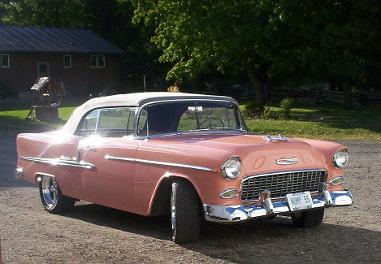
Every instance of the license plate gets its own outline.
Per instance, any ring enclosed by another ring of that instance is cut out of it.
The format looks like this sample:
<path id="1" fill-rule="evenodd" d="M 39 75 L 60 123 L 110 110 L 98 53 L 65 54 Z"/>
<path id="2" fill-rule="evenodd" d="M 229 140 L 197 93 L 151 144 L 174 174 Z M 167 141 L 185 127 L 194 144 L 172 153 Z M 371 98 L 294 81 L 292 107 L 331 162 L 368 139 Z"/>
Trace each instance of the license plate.
<path id="1" fill-rule="evenodd" d="M 309 209 L 313 207 L 313 203 L 310 192 L 299 192 L 301 193 L 297 193 L 287 194 L 287 198 L 289 206 L 291 211 L 295 211 Z"/>

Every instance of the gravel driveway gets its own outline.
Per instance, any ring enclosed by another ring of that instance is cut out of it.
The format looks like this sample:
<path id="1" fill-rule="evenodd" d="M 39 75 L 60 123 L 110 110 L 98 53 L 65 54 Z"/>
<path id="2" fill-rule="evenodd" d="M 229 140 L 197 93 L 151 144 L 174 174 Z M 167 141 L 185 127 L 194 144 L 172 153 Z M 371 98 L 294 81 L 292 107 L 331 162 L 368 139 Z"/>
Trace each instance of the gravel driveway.
<path id="1" fill-rule="evenodd" d="M 173 243 L 168 239 L 169 229 L 167 219 L 161 217 L 147 218 L 87 203 L 80 203 L 70 212 L 60 215 L 52 215 L 44 211 L 40 204 L 38 190 L 30 185 L 13 178 L 16 157 L 15 148 L 15 135 L 8 132 L 0 134 L 0 231 L 3 259 L 4 263 L 166 263 L 226 263 L 230 262 L 249 263 L 259 262 L 264 263 L 381 263 L 381 144 L 369 142 L 343 142 L 350 148 L 351 154 L 347 173 L 348 177 L 347 188 L 351 190 L 356 203 L 350 207 L 327 209 L 324 223 L 317 228 L 309 230 L 296 229 L 288 218 L 279 217 L 272 220 L 260 221 L 237 225 L 207 225 L 204 229 L 201 240 L 197 243 L 180 246 Z"/>

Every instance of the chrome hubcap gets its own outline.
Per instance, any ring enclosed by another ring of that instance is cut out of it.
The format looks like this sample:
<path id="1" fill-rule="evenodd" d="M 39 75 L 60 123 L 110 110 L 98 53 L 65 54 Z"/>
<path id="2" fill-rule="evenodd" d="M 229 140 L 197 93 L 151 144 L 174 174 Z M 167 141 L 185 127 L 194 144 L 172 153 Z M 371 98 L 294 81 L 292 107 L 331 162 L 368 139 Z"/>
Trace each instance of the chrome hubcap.
<path id="1" fill-rule="evenodd" d="M 50 209 L 55 207 L 57 203 L 58 199 L 58 187 L 57 183 L 53 177 L 43 177 L 42 180 L 41 185 L 42 197 L 47 208 Z"/>

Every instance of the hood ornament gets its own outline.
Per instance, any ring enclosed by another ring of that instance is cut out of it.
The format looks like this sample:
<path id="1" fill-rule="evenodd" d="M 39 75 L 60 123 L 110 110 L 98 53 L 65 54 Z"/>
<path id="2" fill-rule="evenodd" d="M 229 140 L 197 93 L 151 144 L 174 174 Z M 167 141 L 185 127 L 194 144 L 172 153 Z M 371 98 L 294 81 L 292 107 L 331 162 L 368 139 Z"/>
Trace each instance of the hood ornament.
<path id="1" fill-rule="evenodd" d="M 299 160 L 299 158 L 295 157 L 291 158 L 287 158 L 277 159 L 275 163 L 278 165 L 288 165 L 297 164 Z"/>
<path id="2" fill-rule="evenodd" d="M 280 134 L 277 136 L 273 136 L 269 135 L 265 137 L 267 141 L 272 142 L 287 141 L 288 141 L 288 138 L 284 137 L 284 136 Z"/>

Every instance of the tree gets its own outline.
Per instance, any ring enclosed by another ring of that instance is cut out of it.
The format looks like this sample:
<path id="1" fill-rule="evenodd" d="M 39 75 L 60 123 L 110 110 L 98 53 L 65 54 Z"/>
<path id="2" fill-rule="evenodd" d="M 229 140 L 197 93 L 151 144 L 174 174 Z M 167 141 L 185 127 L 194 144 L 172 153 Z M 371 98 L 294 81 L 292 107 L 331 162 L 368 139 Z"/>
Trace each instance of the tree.
<path id="1" fill-rule="evenodd" d="M 302 0 L 296 1 L 285 0 L 280 2 L 283 10 L 282 16 L 285 21 L 302 42 L 297 46 L 304 60 L 297 60 L 304 65 L 305 73 L 316 80 L 326 80 L 344 90 L 344 103 L 346 107 L 350 107 L 352 102 L 352 90 L 359 90 L 369 82 L 369 74 L 376 72 L 380 73 L 381 65 L 379 59 L 381 52 L 381 24 L 377 21 L 381 21 L 381 6 L 378 0 L 367 0 L 357 1 L 353 0 L 319 1 Z"/>
<path id="2" fill-rule="evenodd" d="M 174 63 L 167 75 L 168 79 L 182 80 L 186 76 L 192 77 L 211 68 L 216 68 L 224 73 L 234 68 L 239 68 L 247 73 L 249 79 L 256 90 L 257 104 L 263 104 L 266 99 L 266 84 L 270 80 L 277 80 L 281 82 L 292 80 L 303 80 L 307 78 L 320 81 L 336 80 L 345 90 L 345 103 L 350 106 L 352 87 L 362 81 L 369 71 L 379 71 L 380 39 L 380 5 L 377 0 L 342 0 L 330 1 L 288 0 L 275 1 L 267 0 L 246 1 L 216 0 L 193 1 L 147 0 L 135 0 L 135 22 L 156 27 L 152 40 L 162 51 L 160 61 Z"/>
<path id="3" fill-rule="evenodd" d="M 44 26 L 67 27 L 80 27 L 82 26 L 80 18 L 83 16 L 84 8 L 83 1 L 79 0 L 52 0 L 48 1 L 44 0 L 9 0 L 0 2 L 0 10 L 4 9 L 4 14 L 0 21 L 5 24 L 9 24 L 21 26 Z"/>
<path id="4" fill-rule="evenodd" d="M 170 62 L 175 64 L 168 73 L 166 78 L 180 81 L 187 77 L 193 77 L 211 67 L 215 67 L 222 72 L 228 71 L 232 68 L 239 68 L 246 71 L 249 79 L 256 90 L 257 103 L 263 105 L 266 99 L 265 86 L 271 72 L 271 54 L 268 47 L 271 46 L 272 37 L 279 30 L 276 26 L 278 20 L 272 9 L 271 1 L 215 1 L 211 0 L 205 1 L 135 1 L 135 15 L 134 19 L 135 23 L 143 22 L 147 25 L 155 25 L 155 34 L 151 40 L 164 51 L 160 58 L 161 62 Z"/>

